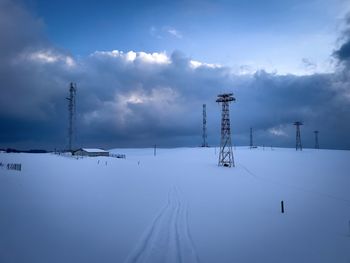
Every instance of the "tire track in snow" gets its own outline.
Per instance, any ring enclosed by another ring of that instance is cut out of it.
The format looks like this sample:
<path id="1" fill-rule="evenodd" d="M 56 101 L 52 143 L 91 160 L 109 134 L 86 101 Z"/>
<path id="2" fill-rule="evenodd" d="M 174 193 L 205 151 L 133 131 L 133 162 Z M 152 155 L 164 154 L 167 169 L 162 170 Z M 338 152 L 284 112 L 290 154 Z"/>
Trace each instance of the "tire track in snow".
<path id="1" fill-rule="evenodd" d="M 186 225 L 186 233 L 187 239 L 189 243 L 188 249 L 189 247 L 190 251 L 190 252 L 193 258 L 195 258 L 196 259 L 192 261 L 195 262 L 199 263 L 200 261 L 197 253 L 195 247 L 194 242 L 191 235 L 188 222 L 189 215 L 188 212 L 188 205 L 186 205 L 185 215 Z"/>
<path id="2" fill-rule="evenodd" d="M 177 188 L 173 187 L 168 194 L 168 201 L 165 207 L 158 213 L 148 229 L 137 244 L 135 248 L 125 261 L 127 263 L 199 263 L 199 258 L 196 252 L 192 238 L 190 234 L 190 230 L 188 222 L 188 207 L 185 205 Z"/>
<path id="3" fill-rule="evenodd" d="M 144 236 L 142 241 L 135 250 L 133 254 L 129 256 L 129 257 L 126 262 L 141 262 L 139 261 L 144 252 L 148 249 L 147 247 L 150 243 L 155 231 L 156 227 L 166 211 L 167 211 L 170 205 L 170 191 L 168 194 L 168 201 L 166 205 L 158 214 L 153 221 L 147 232 Z"/>
<path id="4" fill-rule="evenodd" d="M 176 208 L 176 216 L 174 219 L 174 224 L 173 222 L 175 238 L 176 250 L 175 248 L 176 253 L 176 257 L 177 261 L 176 262 L 182 263 L 182 257 L 180 241 L 179 232 L 179 227 L 178 222 L 180 217 L 179 216 L 180 209 L 181 207 L 181 203 L 178 201 L 180 200 L 176 200 L 177 207 Z M 178 194 L 177 189 L 175 189 L 176 191 L 177 196 Z"/>

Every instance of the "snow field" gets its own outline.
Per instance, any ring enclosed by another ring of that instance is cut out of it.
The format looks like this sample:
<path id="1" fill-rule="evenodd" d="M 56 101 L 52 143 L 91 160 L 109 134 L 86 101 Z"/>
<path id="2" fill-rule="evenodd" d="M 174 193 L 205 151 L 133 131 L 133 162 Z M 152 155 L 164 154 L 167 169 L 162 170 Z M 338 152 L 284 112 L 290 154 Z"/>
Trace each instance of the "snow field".
<path id="1" fill-rule="evenodd" d="M 116 149 L 111 152 L 126 154 L 127 160 L 104 157 L 76 159 L 49 154 L 0 154 L 0 161 L 4 163 L 22 163 L 22 172 L 0 169 L 0 209 L 2 213 L 0 220 L 0 262 L 207 262 L 350 262 L 350 198 L 349 151 L 309 150 L 298 152 L 292 149 L 270 148 L 250 150 L 246 147 L 237 147 L 235 154 L 236 168 L 218 167 L 214 148 L 193 148 L 157 149 L 157 156 L 153 156 L 153 149 Z M 285 204 L 285 213 L 281 215 L 280 206 L 281 199 Z"/>

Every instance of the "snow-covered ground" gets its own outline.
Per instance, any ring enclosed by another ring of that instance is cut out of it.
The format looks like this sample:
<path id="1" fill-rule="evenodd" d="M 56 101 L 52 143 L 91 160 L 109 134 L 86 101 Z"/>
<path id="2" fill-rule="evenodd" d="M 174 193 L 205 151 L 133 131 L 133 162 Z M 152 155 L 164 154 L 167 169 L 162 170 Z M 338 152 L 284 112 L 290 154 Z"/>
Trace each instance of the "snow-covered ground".
<path id="1" fill-rule="evenodd" d="M 22 171 L 12 171 L 0 166 L 0 263 L 20 263 L 141 262 L 159 263 L 174 262 L 225 262 L 229 263 L 256 262 L 307 262 L 350 263 L 350 151 L 312 150 L 306 149 L 300 153 L 292 149 L 270 148 L 252 150 L 242 147 L 235 150 L 236 168 L 217 167 L 217 154 L 214 148 L 193 148 L 157 149 L 157 156 L 153 156 L 153 149 L 116 149 L 111 152 L 127 154 L 127 160 L 107 157 L 99 157 L 76 159 L 50 154 L 12 154 L 0 153 L 0 163 L 22 163 Z M 285 214 L 280 213 L 280 203 L 283 199 L 285 204 Z"/>

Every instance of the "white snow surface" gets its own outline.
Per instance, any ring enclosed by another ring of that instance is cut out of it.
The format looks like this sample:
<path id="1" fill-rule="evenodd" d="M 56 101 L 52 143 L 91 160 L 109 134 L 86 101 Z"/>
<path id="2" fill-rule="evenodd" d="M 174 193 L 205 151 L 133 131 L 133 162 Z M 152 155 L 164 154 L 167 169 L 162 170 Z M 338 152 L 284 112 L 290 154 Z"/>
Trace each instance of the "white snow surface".
<path id="1" fill-rule="evenodd" d="M 244 263 L 265 262 L 350 263 L 350 151 L 322 150 L 305 149 L 301 152 L 280 148 L 268 149 L 239 147 L 234 151 L 236 168 L 217 167 L 217 148 L 191 148 L 157 149 L 157 156 L 153 156 L 153 149 L 114 149 L 111 153 L 126 153 L 127 160 L 108 157 L 75 158 L 50 154 L 0 153 L 0 163 L 22 163 L 22 171 L 7 170 L 5 165 L 0 168 L 0 263 L 87 263 L 91 262 L 162 263 L 173 262 Z M 286 213 L 281 213 L 280 203 L 283 199 Z"/>

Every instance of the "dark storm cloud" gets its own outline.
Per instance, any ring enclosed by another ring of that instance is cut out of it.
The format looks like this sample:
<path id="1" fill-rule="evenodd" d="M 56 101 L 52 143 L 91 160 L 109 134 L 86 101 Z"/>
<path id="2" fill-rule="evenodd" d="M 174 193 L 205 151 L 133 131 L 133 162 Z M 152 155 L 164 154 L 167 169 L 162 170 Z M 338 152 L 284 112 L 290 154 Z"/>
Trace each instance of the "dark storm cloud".
<path id="1" fill-rule="evenodd" d="M 336 56 L 340 59 L 338 60 L 344 61 L 342 60 L 348 61 L 350 58 L 350 40 L 349 40 L 341 46 L 340 49 L 335 52 Z"/>
<path id="2" fill-rule="evenodd" d="M 343 71 L 332 74 L 317 74 L 309 76 L 278 75 L 260 71 L 252 75 L 239 75 L 234 73 L 231 68 L 194 61 L 178 51 L 170 55 L 158 53 L 107 51 L 98 51 L 86 57 L 75 58 L 65 51 L 59 50 L 47 41 L 42 33 L 43 23 L 29 14 L 19 5 L 9 1 L 0 0 L 0 36 L 1 40 L 0 63 L 1 96 L 0 101 L 0 143 L 1 147 L 62 148 L 66 145 L 67 101 L 68 86 L 70 81 L 76 82 L 78 87 L 77 98 L 77 145 L 112 147 L 146 147 L 155 143 L 165 146 L 200 145 L 202 103 L 207 103 L 209 142 L 213 144 L 218 142 L 219 136 L 220 107 L 215 103 L 216 94 L 224 92 L 234 92 L 238 101 L 232 105 L 231 112 L 233 139 L 236 144 L 247 144 L 249 127 L 253 127 L 257 144 L 292 146 L 294 138 L 293 121 L 304 120 L 303 137 L 306 146 L 313 146 L 312 130 L 319 129 L 321 146 L 332 148 L 350 148 L 347 138 L 349 133 L 350 99 L 348 80 Z"/>
<path id="3" fill-rule="evenodd" d="M 45 39 L 42 33 L 43 27 L 43 23 L 40 19 L 36 19 L 20 5 L 14 1 L 8 0 L 0 0 L 0 30 L 2 38 L 2 41 L 0 41 L 0 54 L 3 59 L 10 59 L 20 51 L 33 45 L 40 46 L 45 45 Z"/>
<path id="4" fill-rule="evenodd" d="M 61 54 L 56 59 L 56 63 L 42 63 L 47 55 L 55 52 L 50 44 L 45 39 L 43 32 L 43 25 L 42 21 L 33 17 L 15 1 L 1 0 L 0 5 L 0 69 L 1 97 L 0 95 L 0 114 L 2 117 L 25 118 L 28 120 L 44 120 L 49 117 L 51 113 L 55 112 L 55 97 L 60 93 L 60 89 L 56 88 L 63 85 L 62 80 L 69 74 L 66 70 L 62 60 L 65 56 Z"/>
<path id="5" fill-rule="evenodd" d="M 350 60 L 350 14 L 348 14 L 345 18 L 345 29 L 341 38 L 342 43 L 339 49 L 334 52 L 334 56 L 341 62 L 349 62 Z"/>

